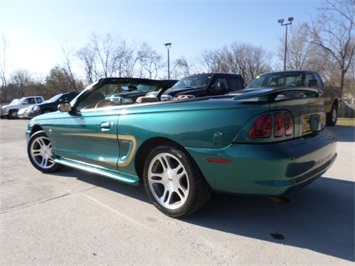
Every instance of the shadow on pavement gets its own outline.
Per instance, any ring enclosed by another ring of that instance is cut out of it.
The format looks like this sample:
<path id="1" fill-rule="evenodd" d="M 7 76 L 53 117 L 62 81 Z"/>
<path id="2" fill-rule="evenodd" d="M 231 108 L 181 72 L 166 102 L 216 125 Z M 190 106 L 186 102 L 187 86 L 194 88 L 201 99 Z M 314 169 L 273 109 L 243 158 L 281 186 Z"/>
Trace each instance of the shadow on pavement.
<path id="1" fill-rule="evenodd" d="M 290 203 L 277 203 L 265 198 L 232 196 L 228 195 L 216 195 L 207 207 L 184 221 L 201 226 L 247 237 L 307 249 L 346 260 L 354 261 L 354 215 L 354 193 L 355 187 L 353 182 L 324 178 L 320 178 L 308 186 L 296 192 L 289 197 Z"/>
<path id="2" fill-rule="evenodd" d="M 269 242 L 307 249 L 327 255 L 354 262 L 355 216 L 355 201 L 354 197 L 355 189 L 354 182 L 323 177 L 304 188 L 295 192 L 288 197 L 290 201 L 286 203 L 277 203 L 265 197 L 259 197 L 224 195 L 215 195 L 204 209 L 181 221 L 216 230 Z M 132 186 L 92 174 L 74 170 L 66 170 L 59 175 L 75 177 L 80 180 L 145 202 L 149 202 L 143 186 Z M 354 142 L 354 127 L 335 126 L 328 129 L 338 134 L 338 140 L 344 142 Z"/>
<path id="3" fill-rule="evenodd" d="M 337 135 L 339 143 L 340 142 L 355 142 L 355 127 L 349 126 L 337 126 L 333 127 L 327 127 L 327 129 L 333 132 Z"/>
<path id="4" fill-rule="evenodd" d="M 308 186 L 296 191 L 287 198 L 291 201 L 284 203 L 278 203 L 264 197 L 240 196 L 215 194 L 206 207 L 181 221 L 228 233 L 256 239 L 310 250 L 354 262 L 355 212 L 355 200 L 354 196 L 355 186 L 354 182 L 325 178 L 320 178 Z M 143 186 L 132 186 L 99 176 L 80 172 L 75 170 L 70 170 L 66 172 L 72 177 L 76 177 L 80 180 L 141 201 L 149 203 L 149 199 L 146 195 Z M 65 171 L 61 175 L 65 176 Z M 155 208 L 152 204 L 150 208 Z"/>

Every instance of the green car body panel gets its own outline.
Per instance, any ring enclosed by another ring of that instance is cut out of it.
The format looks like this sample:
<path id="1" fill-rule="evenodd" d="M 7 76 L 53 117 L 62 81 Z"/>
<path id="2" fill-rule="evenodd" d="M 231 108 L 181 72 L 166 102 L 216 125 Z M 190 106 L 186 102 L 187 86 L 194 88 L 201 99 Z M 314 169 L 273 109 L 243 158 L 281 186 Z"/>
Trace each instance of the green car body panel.
<path id="1" fill-rule="evenodd" d="M 308 183 L 321 176 L 332 164 L 336 157 L 336 136 L 324 127 L 324 112 L 321 98 L 311 97 L 273 101 L 269 100 L 270 91 L 257 91 L 247 95 L 233 96 L 210 97 L 180 101 L 122 105 L 99 108 L 83 109 L 79 111 L 63 112 L 59 111 L 39 116 L 30 121 L 26 132 L 27 138 L 39 130 L 44 130 L 52 143 L 52 152 L 56 163 L 62 164 L 93 172 L 127 183 L 137 185 L 141 183 L 146 156 L 152 148 L 158 145 L 176 145 L 187 151 L 196 163 L 210 187 L 217 192 L 259 195 L 282 195 Z M 250 138 L 248 133 L 257 118 L 265 113 L 273 115 L 277 112 L 292 113 L 293 125 L 292 135 L 266 138 Z M 74 108 L 83 96 L 84 92 L 70 103 Z M 308 119 L 309 129 L 306 135 L 303 120 Z M 311 88 L 305 92 L 315 92 Z"/>

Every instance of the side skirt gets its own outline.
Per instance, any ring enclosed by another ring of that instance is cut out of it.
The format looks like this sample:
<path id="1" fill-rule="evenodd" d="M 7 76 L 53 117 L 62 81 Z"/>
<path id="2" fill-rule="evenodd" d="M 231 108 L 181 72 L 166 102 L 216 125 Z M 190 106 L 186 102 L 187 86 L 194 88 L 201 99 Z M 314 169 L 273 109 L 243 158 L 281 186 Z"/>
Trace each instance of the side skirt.
<path id="1" fill-rule="evenodd" d="M 114 171 L 108 170 L 104 168 L 100 168 L 96 166 L 84 163 L 79 161 L 60 158 L 55 158 L 54 160 L 56 163 L 64 165 L 70 167 L 88 172 L 93 173 L 100 175 L 125 183 L 132 185 L 139 185 L 140 183 L 138 176 Z"/>

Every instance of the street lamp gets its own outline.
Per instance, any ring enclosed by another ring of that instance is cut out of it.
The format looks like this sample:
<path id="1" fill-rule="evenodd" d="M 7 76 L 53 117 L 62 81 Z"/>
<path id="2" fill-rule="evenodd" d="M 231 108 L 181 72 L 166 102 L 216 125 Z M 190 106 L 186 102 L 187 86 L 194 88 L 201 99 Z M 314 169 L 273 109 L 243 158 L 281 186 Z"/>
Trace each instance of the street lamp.
<path id="1" fill-rule="evenodd" d="M 287 38 L 288 28 L 287 26 L 292 24 L 292 22 L 294 19 L 293 17 L 289 17 L 288 19 L 288 23 L 284 23 L 284 19 L 279 19 L 278 22 L 279 24 L 280 22 L 281 26 L 285 26 L 286 30 L 285 28 L 285 42 L 284 46 L 285 44 L 284 53 L 284 72 L 286 69 L 286 64 L 287 48 Z"/>
<path id="2" fill-rule="evenodd" d="M 170 79 L 170 56 L 169 52 L 171 45 L 171 43 L 165 43 L 165 45 L 167 48 L 167 53 L 168 67 L 168 79 Z"/>

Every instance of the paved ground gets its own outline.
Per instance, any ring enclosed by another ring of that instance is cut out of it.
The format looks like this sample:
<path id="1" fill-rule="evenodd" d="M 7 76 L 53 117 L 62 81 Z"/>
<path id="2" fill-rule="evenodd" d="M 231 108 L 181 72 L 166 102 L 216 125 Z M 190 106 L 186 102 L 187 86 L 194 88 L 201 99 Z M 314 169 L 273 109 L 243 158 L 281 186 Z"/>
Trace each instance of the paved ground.
<path id="1" fill-rule="evenodd" d="M 353 127 L 338 127 L 331 128 L 339 136 L 338 159 L 331 169 L 321 178 L 289 197 L 291 202 L 280 204 L 265 198 L 261 198 L 215 195 L 207 208 L 184 220 L 171 219 L 163 215 L 150 204 L 142 186 L 134 187 L 95 175 L 69 169 L 62 173 L 50 175 L 40 173 L 31 166 L 27 158 L 24 131 L 28 121 L 18 120 L 0 120 L 1 187 L 0 185 L 0 265 L 78 264 L 83 265 L 175 265 L 179 264 L 190 265 L 241 265 L 248 264 L 263 265 L 267 264 L 314 265 L 354 265 L 354 181 L 355 144 Z"/>

